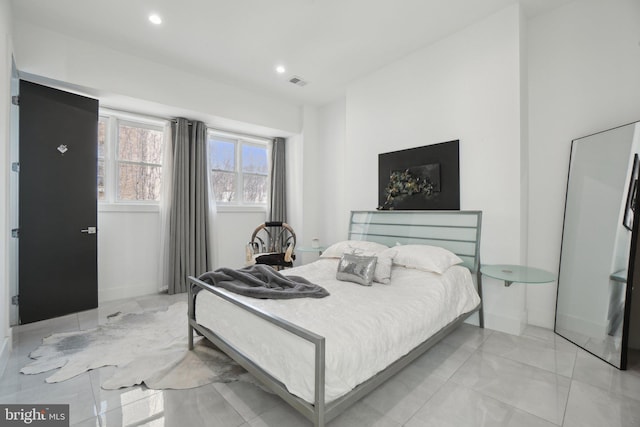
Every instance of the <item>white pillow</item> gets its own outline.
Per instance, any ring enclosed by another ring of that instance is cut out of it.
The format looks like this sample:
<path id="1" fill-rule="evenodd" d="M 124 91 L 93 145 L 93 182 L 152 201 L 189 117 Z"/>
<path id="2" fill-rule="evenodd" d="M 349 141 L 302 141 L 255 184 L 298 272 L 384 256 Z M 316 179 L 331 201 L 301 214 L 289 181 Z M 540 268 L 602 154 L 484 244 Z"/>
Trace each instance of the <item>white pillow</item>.
<path id="1" fill-rule="evenodd" d="M 321 258 L 341 258 L 344 253 L 347 253 L 359 255 L 374 255 L 385 250 L 390 249 L 386 246 L 375 242 L 352 240 L 338 242 L 330 246 L 322 253 Z"/>
<path id="2" fill-rule="evenodd" d="M 449 267 L 463 262 L 458 256 L 446 249 L 440 247 L 425 245 L 402 245 L 394 247 L 396 254 L 393 260 L 395 265 L 431 272 L 435 272 L 441 274 L 445 272 Z"/>
<path id="3" fill-rule="evenodd" d="M 376 254 L 377 258 L 376 268 L 374 274 L 374 281 L 379 283 L 386 284 L 390 282 L 392 267 L 393 260 L 397 252 L 395 248 L 390 248 Z"/>

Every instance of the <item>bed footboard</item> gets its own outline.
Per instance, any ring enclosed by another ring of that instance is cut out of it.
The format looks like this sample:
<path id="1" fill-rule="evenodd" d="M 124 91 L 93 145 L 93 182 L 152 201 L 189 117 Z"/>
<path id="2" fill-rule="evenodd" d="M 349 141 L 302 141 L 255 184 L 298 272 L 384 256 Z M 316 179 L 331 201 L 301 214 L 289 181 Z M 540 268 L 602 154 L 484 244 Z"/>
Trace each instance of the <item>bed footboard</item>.
<path id="1" fill-rule="evenodd" d="M 325 338 L 305 329 L 249 305 L 190 275 L 188 290 L 188 341 L 189 349 L 193 350 L 194 340 L 194 330 L 200 333 L 239 364 L 271 390 L 311 421 L 317 427 L 324 427 L 326 422 L 325 399 Z M 239 349 L 219 335 L 207 328 L 197 323 L 195 316 L 195 304 L 196 294 L 201 291 L 207 291 L 278 327 L 283 329 L 313 344 L 315 350 L 314 365 L 314 403 L 312 404 L 296 396 L 292 395 L 282 383 L 264 370 Z"/>
<path id="2" fill-rule="evenodd" d="M 303 328 L 251 306 L 216 288 L 193 277 L 189 277 L 188 300 L 188 329 L 189 349 L 193 349 L 193 340 L 195 330 L 200 333 L 239 364 L 271 390 L 312 422 L 315 427 L 323 427 L 332 419 L 404 368 L 464 322 L 471 315 L 480 309 L 481 305 L 467 313 L 461 315 L 407 354 L 390 365 L 385 369 L 341 397 L 326 404 L 325 399 L 325 338 Z M 315 350 L 314 361 L 314 400 L 312 404 L 290 393 L 285 385 L 271 375 L 223 337 L 211 330 L 197 323 L 195 316 L 195 302 L 196 294 L 201 291 L 210 292 L 250 313 L 267 321 L 313 344 Z"/>

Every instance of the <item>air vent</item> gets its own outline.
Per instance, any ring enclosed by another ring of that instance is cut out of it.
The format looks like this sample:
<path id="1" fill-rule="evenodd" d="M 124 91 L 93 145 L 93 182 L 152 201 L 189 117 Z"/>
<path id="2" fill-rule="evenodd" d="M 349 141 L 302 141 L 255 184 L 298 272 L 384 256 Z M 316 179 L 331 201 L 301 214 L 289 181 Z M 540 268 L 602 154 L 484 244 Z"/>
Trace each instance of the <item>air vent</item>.
<path id="1" fill-rule="evenodd" d="M 309 83 L 305 81 L 301 78 L 297 76 L 292 76 L 288 81 L 298 86 L 302 87 L 308 84 Z"/>

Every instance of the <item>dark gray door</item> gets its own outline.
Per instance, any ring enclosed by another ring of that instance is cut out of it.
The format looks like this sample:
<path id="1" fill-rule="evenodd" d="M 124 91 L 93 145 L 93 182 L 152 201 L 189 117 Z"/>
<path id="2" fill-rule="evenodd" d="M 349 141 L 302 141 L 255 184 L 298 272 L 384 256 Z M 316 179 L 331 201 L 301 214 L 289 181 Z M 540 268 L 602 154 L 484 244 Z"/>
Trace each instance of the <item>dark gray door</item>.
<path id="1" fill-rule="evenodd" d="M 21 324 L 37 321 L 97 307 L 97 235 L 95 229 L 97 222 L 97 147 L 98 101 L 25 81 L 21 81 L 19 107 L 19 145 L 20 169 L 19 192 L 19 312 Z"/>

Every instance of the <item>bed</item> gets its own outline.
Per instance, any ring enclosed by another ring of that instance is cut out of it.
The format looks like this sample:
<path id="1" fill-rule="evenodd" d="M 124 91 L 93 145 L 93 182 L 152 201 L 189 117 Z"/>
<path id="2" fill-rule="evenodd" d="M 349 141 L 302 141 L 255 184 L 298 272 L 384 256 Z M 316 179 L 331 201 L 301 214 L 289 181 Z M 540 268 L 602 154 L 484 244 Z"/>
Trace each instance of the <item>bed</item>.
<path id="1" fill-rule="evenodd" d="M 353 211 L 350 217 L 348 240 L 375 242 L 391 247 L 398 245 L 427 245 L 445 248 L 458 256 L 463 262 L 440 273 L 426 272 L 413 268 L 393 267 L 391 283 L 366 286 L 334 280 L 338 259 L 329 257 L 283 272 L 302 276 L 326 288 L 331 296 L 321 299 L 273 300 L 258 300 L 234 294 L 206 283 L 193 277 L 189 277 L 189 347 L 193 348 L 194 331 L 203 335 L 318 427 L 322 426 L 410 363 L 476 312 L 480 327 L 484 324 L 481 306 L 480 245 L 481 211 Z"/>

